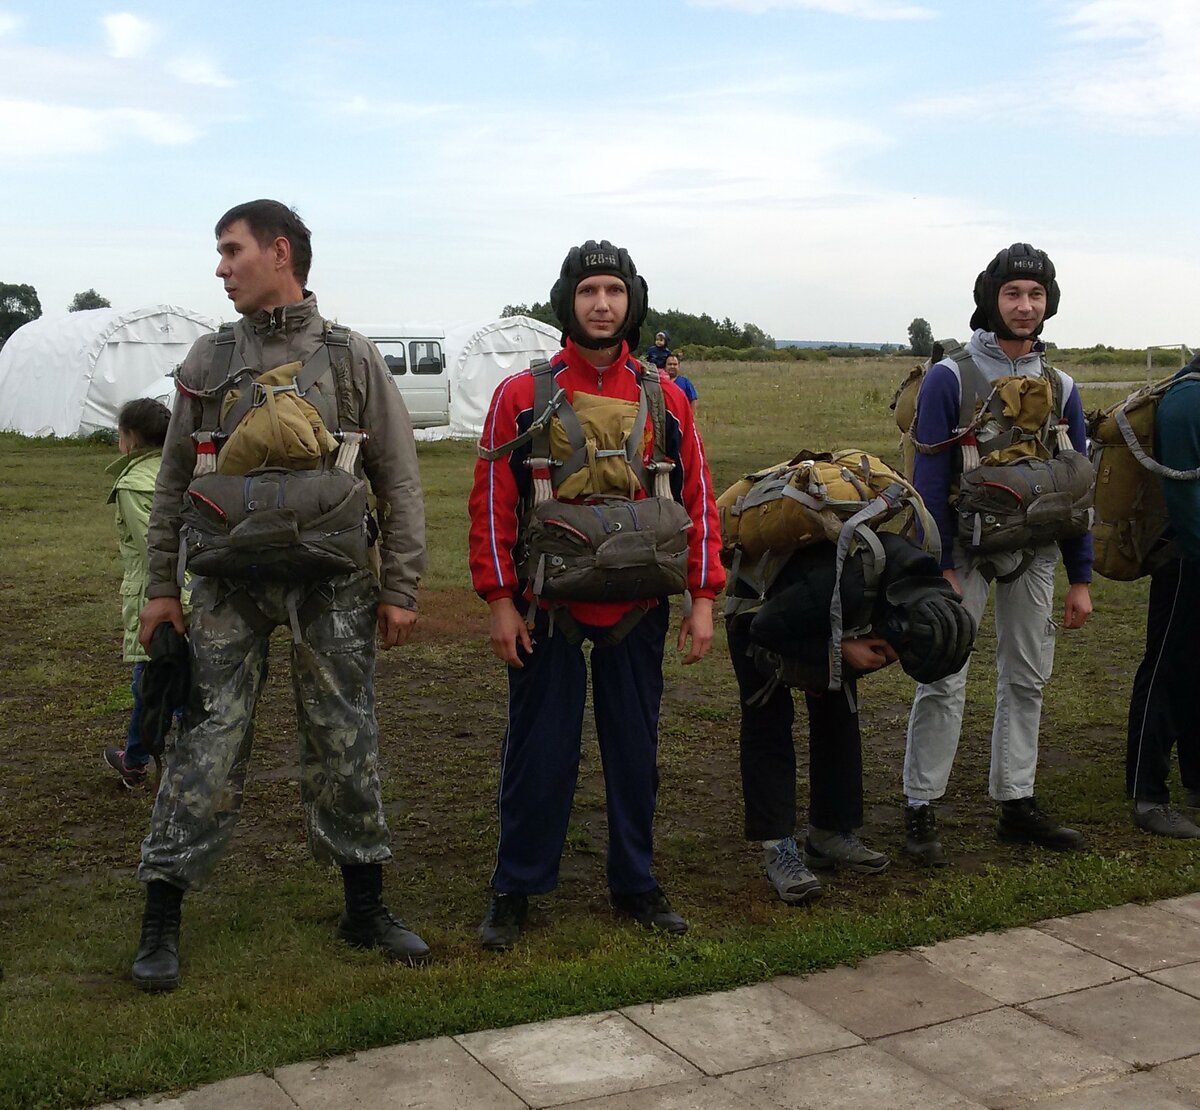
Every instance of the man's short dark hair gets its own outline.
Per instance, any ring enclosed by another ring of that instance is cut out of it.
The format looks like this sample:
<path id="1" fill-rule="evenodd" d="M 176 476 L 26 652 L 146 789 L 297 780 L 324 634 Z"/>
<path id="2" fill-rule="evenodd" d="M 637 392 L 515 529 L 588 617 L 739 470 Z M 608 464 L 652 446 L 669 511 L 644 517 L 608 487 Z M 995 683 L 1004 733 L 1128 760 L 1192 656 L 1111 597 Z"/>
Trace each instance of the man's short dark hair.
<path id="1" fill-rule="evenodd" d="M 118 429 L 136 438 L 140 446 L 150 448 L 160 448 L 164 445 L 170 419 L 170 410 L 159 401 L 147 398 L 131 400 L 124 404 L 118 413 Z"/>
<path id="2" fill-rule="evenodd" d="M 217 238 L 235 222 L 243 219 L 261 247 L 265 247 L 276 238 L 285 237 L 291 245 L 293 274 L 302 288 L 306 287 L 312 258 L 311 233 L 295 209 L 271 199 L 259 199 L 235 206 L 223 215 L 216 225 L 215 234 Z"/>

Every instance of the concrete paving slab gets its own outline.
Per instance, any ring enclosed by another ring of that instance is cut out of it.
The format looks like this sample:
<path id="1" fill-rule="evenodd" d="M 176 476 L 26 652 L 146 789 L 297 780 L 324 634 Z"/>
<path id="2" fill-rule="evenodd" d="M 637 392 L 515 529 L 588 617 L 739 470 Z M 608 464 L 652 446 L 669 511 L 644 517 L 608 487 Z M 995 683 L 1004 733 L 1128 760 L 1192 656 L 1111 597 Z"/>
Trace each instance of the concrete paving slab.
<path id="1" fill-rule="evenodd" d="M 984 1104 L 972 1100 L 889 1054 L 871 1046 L 863 1046 L 762 1067 L 725 1076 L 724 1083 L 745 1096 L 747 1106 L 755 1099 L 765 1099 L 768 1105 L 786 1110 L 938 1110 L 979 1110 Z"/>
<path id="2" fill-rule="evenodd" d="M 248 1106 L 260 1110 L 295 1110 L 293 1102 L 273 1079 L 263 1074 L 255 1074 L 226 1080 L 185 1092 L 175 1097 L 161 1097 L 119 1103 L 120 1110 L 245 1110 Z"/>
<path id="3" fill-rule="evenodd" d="M 693 1082 L 663 1086 L 569 1104 L 571 1110 L 778 1110 L 778 1103 L 759 1101 L 731 1088 L 723 1079 L 709 1078 Z"/>
<path id="4" fill-rule="evenodd" d="M 1200 1053 L 1200 1001 L 1149 980 L 1139 978 L 1084 990 L 1070 995 L 1026 1004 L 1023 1009 L 1058 1028 L 1076 1034 L 1103 1051 L 1133 1064 L 1152 1065 Z"/>
<path id="5" fill-rule="evenodd" d="M 1108 1082 L 1091 1084 L 1069 1093 L 1053 1097 L 1037 1104 L 1037 1110 L 1151 1110 L 1194 1110 L 1196 1103 L 1170 1084 L 1148 1073 L 1138 1073 Z"/>
<path id="6" fill-rule="evenodd" d="M 1166 985 L 1200 999 L 1200 962 L 1197 962 L 1150 973 L 1147 978 Z"/>
<path id="7" fill-rule="evenodd" d="M 938 970 L 923 958 L 909 953 L 887 953 L 864 961 L 855 967 L 839 967 L 806 977 L 787 977 L 775 980 L 774 985 L 862 1037 L 871 1039 L 960 1017 L 998 1007 L 996 999 L 973 989 L 957 979 Z"/>
<path id="8" fill-rule="evenodd" d="M 859 1044 L 860 1038 L 772 985 L 762 984 L 729 991 L 633 1007 L 621 1011 L 631 1020 L 709 1075 Z"/>
<path id="9" fill-rule="evenodd" d="M 363 1052 L 325 1062 L 297 1064 L 277 1069 L 274 1077 L 293 1102 L 304 1110 L 335 1110 L 392 1106 L 428 1110 L 461 1110 L 465 1107 L 482 1110 L 518 1110 L 526 1105 L 448 1036 Z"/>
<path id="10" fill-rule="evenodd" d="M 509 1088 L 532 1106 L 539 1108 L 698 1078 L 698 1071 L 621 1014 L 612 1011 L 465 1035 L 454 1039 Z"/>
<path id="11" fill-rule="evenodd" d="M 1189 1105 L 1200 1106 L 1200 1057 L 1191 1057 L 1184 1060 L 1178 1060 L 1159 1066 L 1148 1073 L 1170 1084 L 1192 1100 Z"/>
<path id="12" fill-rule="evenodd" d="M 1160 901 L 1153 904 L 1155 907 L 1184 916 L 1194 921 L 1200 922 L 1200 893 L 1195 893 Z"/>
<path id="13" fill-rule="evenodd" d="M 1200 955 L 1200 931 L 1193 922 L 1176 913 L 1154 907 L 1133 904 L 1045 921 L 1037 925 L 1038 929 L 1111 961 L 1144 973 L 1195 961 Z"/>
<path id="14" fill-rule="evenodd" d="M 1001 933 L 977 934 L 916 949 L 917 953 L 939 971 L 1003 1003 L 1011 1005 L 1110 982 L 1131 975 L 1127 969 L 1032 928 L 1017 928 Z"/>
<path id="15" fill-rule="evenodd" d="M 875 1042 L 875 1046 L 938 1078 L 942 1083 L 992 1108 L 1070 1091 L 1085 1081 L 1122 1074 L 1130 1069 L 1126 1063 L 1094 1049 L 1078 1037 L 1053 1028 L 1024 1013 L 1007 1008 L 987 1012 L 918 1030 L 897 1034 Z"/>

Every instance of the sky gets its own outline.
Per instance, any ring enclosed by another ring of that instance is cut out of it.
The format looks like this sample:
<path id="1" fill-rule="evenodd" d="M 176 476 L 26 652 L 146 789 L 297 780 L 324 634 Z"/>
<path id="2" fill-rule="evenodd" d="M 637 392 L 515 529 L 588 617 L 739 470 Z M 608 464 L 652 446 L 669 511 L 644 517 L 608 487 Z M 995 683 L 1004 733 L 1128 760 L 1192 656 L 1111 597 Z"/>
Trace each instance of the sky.
<path id="1" fill-rule="evenodd" d="M 214 223 L 233 204 L 265 195 L 293 204 L 313 231 L 312 286 L 326 315 L 351 324 L 490 319 L 509 303 L 544 301 L 569 246 L 604 237 L 628 249 L 649 286 L 651 306 L 753 322 L 778 338 L 903 342 L 913 317 L 928 319 L 936 335 L 966 336 L 974 277 L 1002 247 L 1023 240 L 1047 251 L 1057 267 L 1063 304 L 1044 336 L 1064 346 L 1200 343 L 1195 187 L 1200 125 L 1200 3 L 1181 0 L 508 0 L 146 3 L 0 0 L 0 282 L 34 284 L 46 314 L 63 311 L 75 293 L 93 287 L 119 308 L 172 303 L 227 319 L 234 314 L 215 276 Z"/>

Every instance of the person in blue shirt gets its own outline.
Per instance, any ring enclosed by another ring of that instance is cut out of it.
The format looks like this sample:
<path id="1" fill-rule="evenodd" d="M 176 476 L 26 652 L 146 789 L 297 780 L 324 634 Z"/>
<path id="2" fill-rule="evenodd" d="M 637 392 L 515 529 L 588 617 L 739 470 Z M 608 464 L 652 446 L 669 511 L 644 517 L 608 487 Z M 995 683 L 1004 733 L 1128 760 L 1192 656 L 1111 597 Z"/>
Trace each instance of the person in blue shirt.
<path id="1" fill-rule="evenodd" d="M 683 392 L 694 409 L 698 396 L 698 392 L 690 379 L 680 373 L 680 360 L 678 354 L 670 353 L 665 360 L 665 370 L 670 378 Z"/>
<path id="2" fill-rule="evenodd" d="M 1168 537 L 1173 541 L 1177 555 L 1151 575 L 1145 653 L 1134 679 L 1129 708 L 1126 768 L 1127 795 L 1134 803 L 1134 825 L 1152 834 L 1181 839 L 1200 838 L 1200 827 L 1171 805 L 1167 783 L 1172 747 L 1176 747 L 1180 775 L 1190 809 L 1200 808 L 1200 685 L 1195 681 L 1194 630 L 1200 622 L 1200 481 L 1162 478 L 1163 490 L 1169 518 Z M 1156 413 L 1154 435 L 1157 462 L 1183 472 L 1200 467 L 1200 381 L 1183 376 L 1200 372 L 1199 355 L 1180 374 L 1161 399 Z"/>

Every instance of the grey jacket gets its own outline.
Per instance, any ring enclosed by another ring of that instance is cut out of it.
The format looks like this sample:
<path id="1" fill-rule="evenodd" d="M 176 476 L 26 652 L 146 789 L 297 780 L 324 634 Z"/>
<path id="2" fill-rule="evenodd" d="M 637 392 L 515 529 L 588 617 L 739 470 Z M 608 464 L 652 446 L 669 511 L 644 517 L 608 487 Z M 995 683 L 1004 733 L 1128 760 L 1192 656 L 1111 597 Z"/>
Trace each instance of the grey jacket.
<path id="1" fill-rule="evenodd" d="M 415 610 L 418 584 L 426 566 L 424 510 L 415 445 L 408 413 L 375 346 L 358 333 L 350 333 L 351 374 L 367 439 L 363 445 L 359 464 L 378 502 L 381 601 Z M 201 427 L 201 403 L 180 390 L 176 396 L 152 506 L 149 527 L 149 598 L 179 595 L 176 577 L 183 496 L 193 476 L 197 449 L 191 435 Z M 294 361 L 305 361 L 323 343 L 324 323 L 311 292 L 298 304 L 241 318 L 235 326 L 235 364 L 260 372 Z M 214 334 L 197 339 L 179 370 L 181 386 L 205 390 L 221 383 L 204 380 L 213 364 Z"/>

